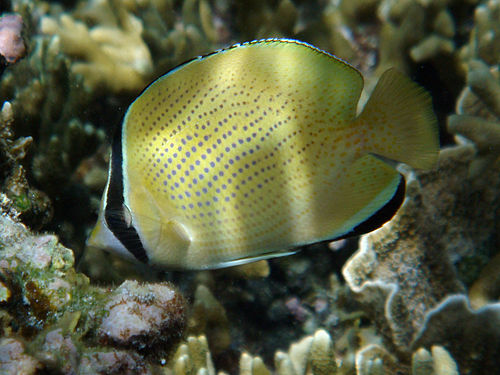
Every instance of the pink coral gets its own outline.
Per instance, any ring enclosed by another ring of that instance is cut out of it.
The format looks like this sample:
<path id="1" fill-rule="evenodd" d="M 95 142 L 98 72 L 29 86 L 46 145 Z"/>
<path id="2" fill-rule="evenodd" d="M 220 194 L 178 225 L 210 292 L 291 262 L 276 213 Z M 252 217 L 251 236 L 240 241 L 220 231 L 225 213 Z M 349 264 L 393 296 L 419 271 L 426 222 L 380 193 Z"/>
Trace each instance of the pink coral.
<path id="1" fill-rule="evenodd" d="M 24 56 L 26 51 L 24 42 L 22 38 L 21 33 L 23 26 L 23 21 L 21 16 L 17 14 L 8 14 L 0 17 L 0 53 L 10 65 L 14 63 Z"/>

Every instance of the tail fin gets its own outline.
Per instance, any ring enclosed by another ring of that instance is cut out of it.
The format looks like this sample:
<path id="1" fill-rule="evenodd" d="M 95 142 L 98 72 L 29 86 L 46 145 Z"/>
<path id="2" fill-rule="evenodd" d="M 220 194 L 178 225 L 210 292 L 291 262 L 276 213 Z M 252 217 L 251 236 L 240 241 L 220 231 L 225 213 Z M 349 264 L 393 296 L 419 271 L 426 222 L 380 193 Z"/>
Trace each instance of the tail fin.
<path id="1" fill-rule="evenodd" d="M 406 163 L 415 168 L 427 169 L 432 167 L 437 159 L 439 148 L 439 142 L 436 118 L 432 108 L 431 97 L 424 89 L 412 81 L 408 77 L 394 69 L 390 69 L 383 73 L 362 112 L 356 121 L 366 136 L 365 143 L 368 152 L 378 155 L 384 158 Z"/>

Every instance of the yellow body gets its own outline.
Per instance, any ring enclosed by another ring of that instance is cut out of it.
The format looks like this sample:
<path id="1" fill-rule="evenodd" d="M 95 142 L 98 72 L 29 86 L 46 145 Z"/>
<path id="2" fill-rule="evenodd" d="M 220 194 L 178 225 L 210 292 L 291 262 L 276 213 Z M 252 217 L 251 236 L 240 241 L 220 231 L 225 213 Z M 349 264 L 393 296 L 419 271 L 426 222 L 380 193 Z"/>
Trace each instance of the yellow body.
<path id="1" fill-rule="evenodd" d="M 125 118 L 122 132 L 124 176 L 124 199 L 151 263 L 176 268 L 210 268 L 228 266 L 275 255 L 298 246 L 338 237 L 348 233 L 354 226 L 366 220 L 391 199 L 401 179 L 397 171 L 373 155 L 408 163 L 416 167 L 429 168 L 436 159 L 438 147 L 436 127 L 429 96 L 403 75 L 393 70 L 385 73 L 361 115 L 356 117 L 357 104 L 363 87 L 362 74 L 345 62 L 303 43 L 287 40 L 266 40 L 237 46 L 192 61 L 158 79 L 138 97 L 130 107 Z"/>

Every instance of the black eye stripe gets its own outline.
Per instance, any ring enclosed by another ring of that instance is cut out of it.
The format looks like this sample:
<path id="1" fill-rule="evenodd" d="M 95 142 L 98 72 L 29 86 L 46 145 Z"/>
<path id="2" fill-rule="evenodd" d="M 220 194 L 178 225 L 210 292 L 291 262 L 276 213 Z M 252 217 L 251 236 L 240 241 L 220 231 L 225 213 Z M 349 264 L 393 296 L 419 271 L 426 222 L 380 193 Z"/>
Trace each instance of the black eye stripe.
<path id="1" fill-rule="evenodd" d="M 105 220 L 108 227 L 111 231 L 127 250 L 133 254 L 136 259 L 147 264 L 149 260 L 139 236 L 133 225 L 129 226 L 124 213 L 124 199 L 123 195 L 124 191 L 123 182 L 123 164 L 122 145 L 121 138 L 121 126 L 115 133 L 112 144 L 111 162 L 110 171 L 110 179 L 106 196 L 106 205 L 104 213 Z"/>

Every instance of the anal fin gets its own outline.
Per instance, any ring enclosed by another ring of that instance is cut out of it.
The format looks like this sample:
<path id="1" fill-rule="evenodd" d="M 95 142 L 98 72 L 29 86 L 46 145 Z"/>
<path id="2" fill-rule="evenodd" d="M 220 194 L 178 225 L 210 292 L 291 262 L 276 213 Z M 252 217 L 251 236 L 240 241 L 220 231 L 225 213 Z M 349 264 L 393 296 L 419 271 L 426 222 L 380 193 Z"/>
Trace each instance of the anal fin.
<path id="1" fill-rule="evenodd" d="M 292 255 L 298 252 L 300 250 L 291 250 L 266 253 L 261 254 L 253 256 L 249 256 L 230 260 L 221 262 L 214 265 L 210 265 L 209 269 L 217 269 L 221 268 L 237 266 L 268 259 L 285 256 Z"/>
<path id="2" fill-rule="evenodd" d="M 364 233 L 376 229 L 391 218 L 400 206 L 404 195 L 404 179 L 396 170 L 374 156 L 370 155 L 365 155 L 354 162 L 348 169 L 335 189 L 322 198 L 321 207 L 318 211 L 317 226 L 322 232 L 319 236 L 322 240 L 342 238 L 347 236 Z"/>

